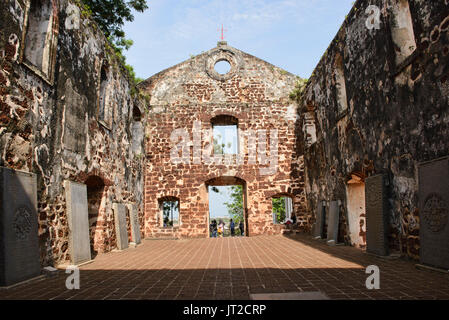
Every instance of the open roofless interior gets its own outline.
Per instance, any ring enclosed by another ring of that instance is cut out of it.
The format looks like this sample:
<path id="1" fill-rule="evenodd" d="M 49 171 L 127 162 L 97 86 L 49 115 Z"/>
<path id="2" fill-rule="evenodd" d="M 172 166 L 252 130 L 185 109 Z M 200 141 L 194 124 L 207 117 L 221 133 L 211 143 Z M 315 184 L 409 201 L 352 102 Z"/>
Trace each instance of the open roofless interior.
<path id="1" fill-rule="evenodd" d="M 0 299 L 309 299 L 449 299 L 449 8 L 447 0 L 356 0 L 307 80 L 238 48 L 222 38 L 208 50 L 188 58 L 145 79 L 136 79 L 96 19 L 78 0 L 7 0 L 0 2 Z M 279 49 L 286 58 L 307 59 L 296 51 Z M 298 37 L 306 53 L 311 43 Z M 293 6 L 295 1 L 281 2 L 276 5 Z M 145 60 L 150 61 L 154 52 L 147 50 Z M 270 8 L 274 17 L 278 11 L 277 6 Z"/>

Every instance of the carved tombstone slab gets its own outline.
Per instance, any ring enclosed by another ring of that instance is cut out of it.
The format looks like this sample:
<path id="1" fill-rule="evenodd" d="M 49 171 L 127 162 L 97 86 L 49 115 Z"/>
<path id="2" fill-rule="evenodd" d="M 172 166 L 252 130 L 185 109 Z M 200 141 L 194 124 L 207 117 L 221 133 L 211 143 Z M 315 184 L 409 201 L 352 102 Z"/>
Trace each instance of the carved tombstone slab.
<path id="1" fill-rule="evenodd" d="M 128 204 L 127 207 L 129 213 L 131 229 L 131 235 L 132 241 L 136 244 L 140 244 L 141 242 L 140 224 L 139 221 L 137 209 L 136 205 L 132 204 Z"/>
<path id="2" fill-rule="evenodd" d="M 383 175 L 378 175 L 367 178 L 365 182 L 366 220 L 366 232 L 367 252 L 382 256 L 386 256 L 389 254 L 388 245 L 388 226 L 389 222 L 388 217 L 388 205 L 386 185 L 386 177 Z"/>
<path id="3" fill-rule="evenodd" d="M 128 237 L 126 217 L 126 208 L 124 204 L 114 203 L 113 206 L 114 215 L 115 219 L 115 226 L 117 242 L 117 247 L 120 251 L 121 250 L 128 248 Z"/>
<path id="4" fill-rule="evenodd" d="M 64 183 L 66 197 L 67 211 L 67 216 L 69 228 L 69 251 L 70 249 L 71 262 L 75 265 L 91 260 L 88 213 L 87 191 L 87 187 L 86 185 L 66 180 Z"/>
<path id="5" fill-rule="evenodd" d="M 420 255 L 421 263 L 448 270 L 449 268 L 449 164 L 449 158 L 445 158 L 430 162 L 424 163 L 419 166 L 419 181 L 420 223 Z"/>
<path id="6" fill-rule="evenodd" d="M 0 167 L 0 286 L 8 286 L 37 276 L 41 273 L 38 238 L 37 197 L 36 175 L 30 173 L 22 172 Z"/>
<path id="7" fill-rule="evenodd" d="M 65 89 L 66 95 L 64 101 L 64 124 L 63 128 L 64 132 L 63 137 L 64 146 L 65 148 L 74 152 L 82 154 L 85 150 L 86 144 L 86 121 L 87 99 L 86 97 L 77 93 L 73 88 L 72 81 L 68 79 L 65 85 Z"/>
<path id="8" fill-rule="evenodd" d="M 334 244 L 336 244 L 338 240 L 339 224 L 339 206 L 338 201 L 333 201 L 330 203 L 329 212 L 328 224 L 327 237 L 327 241 L 333 241 Z"/>
<path id="9" fill-rule="evenodd" d="M 327 207 L 323 206 L 323 201 L 318 201 L 318 203 L 316 215 L 316 220 L 315 224 L 314 237 L 319 237 L 323 238 L 324 232 L 324 228 L 326 216 L 326 208 Z"/>

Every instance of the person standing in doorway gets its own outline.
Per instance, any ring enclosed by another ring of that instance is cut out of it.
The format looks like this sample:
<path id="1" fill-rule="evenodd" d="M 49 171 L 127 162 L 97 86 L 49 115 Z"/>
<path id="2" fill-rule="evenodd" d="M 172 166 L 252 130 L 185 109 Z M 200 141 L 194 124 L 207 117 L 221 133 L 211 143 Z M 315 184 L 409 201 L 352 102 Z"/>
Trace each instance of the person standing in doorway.
<path id="1" fill-rule="evenodd" d="M 239 226 L 241 236 L 245 235 L 244 234 L 244 226 L 243 221 L 240 221 Z"/>
<path id="2" fill-rule="evenodd" d="M 224 228 L 224 224 L 222 220 L 220 220 L 218 226 L 218 237 L 223 237 Z"/>
<path id="3" fill-rule="evenodd" d="M 214 219 L 211 224 L 210 229 L 211 227 L 211 236 L 214 238 L 218 237 L 217 236 L 217 223 L 215 219 Z"/>
<path id="4" fill-rule="evenodd" d="M 230 228 L 231 236 L 234 236 L 235 234 L 235 224 L 233 220 L 234 219 L 230 219 Z"/>

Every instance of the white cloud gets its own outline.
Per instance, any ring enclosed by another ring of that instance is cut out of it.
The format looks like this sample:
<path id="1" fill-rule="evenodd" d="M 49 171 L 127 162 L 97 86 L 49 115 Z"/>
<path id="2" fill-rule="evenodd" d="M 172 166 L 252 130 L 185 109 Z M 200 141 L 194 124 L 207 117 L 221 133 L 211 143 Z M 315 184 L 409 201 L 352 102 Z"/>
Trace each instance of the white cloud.
<path id="1" fill-rule="evenodd" d="M 181 39 L 192 39 L 204 35 L 216 32 L 218 39 L 218 31 L 215 31 L 222 22 L 234 36 L 241 36 L 250 32 L 254 35 L 278 22 L 288 20 L 295 24 L 300 24 L 305 22 L 311 11 L 316 11 L 316 4 L 326 0 L 278 0 L 274 1 L 248 0 L 213 0 L 211 1 L 184 1 L 186 8 L 178 12 L 175 17 L 176 23 L 172 25 L 170 33 Z"/>

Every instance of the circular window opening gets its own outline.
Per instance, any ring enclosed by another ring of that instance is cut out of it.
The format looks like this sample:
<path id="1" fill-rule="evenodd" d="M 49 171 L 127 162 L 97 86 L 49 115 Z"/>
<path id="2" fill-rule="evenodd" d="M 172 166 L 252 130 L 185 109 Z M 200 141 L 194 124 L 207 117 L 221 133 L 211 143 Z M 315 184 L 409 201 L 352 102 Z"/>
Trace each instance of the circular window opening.
<path id="1" fill-rule="evenodd" d="M 228 61 L 222 60 L 223 61 L 219 61 L 215 64 L 214 68 L 216 72 L 222 75 L 226 74 L 230 71 L 231 67 L 230 63 Z"/>

